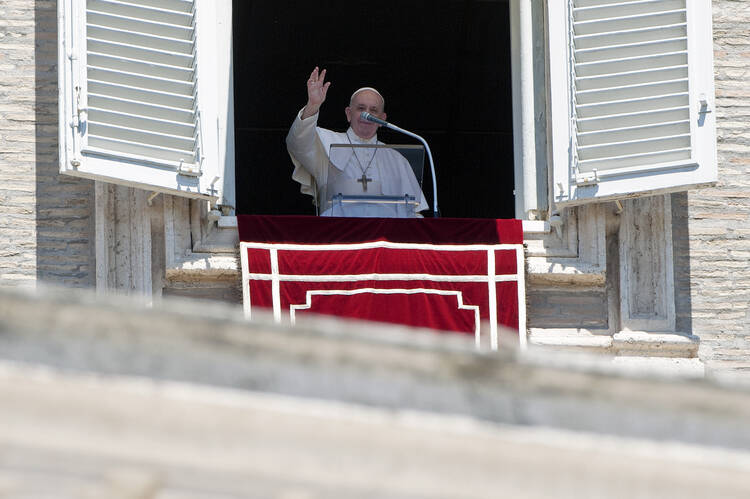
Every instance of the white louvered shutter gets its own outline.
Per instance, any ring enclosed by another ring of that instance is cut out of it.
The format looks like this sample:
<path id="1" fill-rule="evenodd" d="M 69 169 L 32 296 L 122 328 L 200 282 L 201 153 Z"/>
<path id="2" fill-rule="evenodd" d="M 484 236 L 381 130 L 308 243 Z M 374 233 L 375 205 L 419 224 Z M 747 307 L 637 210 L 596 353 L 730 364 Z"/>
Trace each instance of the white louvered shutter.
<path id="1" fill-rule="evenodd" d="M 553 163 L 553 200 L 560 206 L 680 190 L 709 184 L 716 180 L 715 123 L 713 104 L 711 13 L 709 0 L 548 0 Z"/>
<path id="2" fill-rule="evenodd" d="M 216 199 L 219 194 L 221 173 L 218 167 L 215 106 L 210 106 L 210 87 L 200 86 L 201 78 L 210 82 L 211 68 L 210 37 L 200 37 L 197 16 L 201 15 L 194 0 L 61 0 L 61 52 L 60 56 L 61 94 L 61 172 L 186 196 Z M 200 58 L 199 41 L 205 53 Z"/>

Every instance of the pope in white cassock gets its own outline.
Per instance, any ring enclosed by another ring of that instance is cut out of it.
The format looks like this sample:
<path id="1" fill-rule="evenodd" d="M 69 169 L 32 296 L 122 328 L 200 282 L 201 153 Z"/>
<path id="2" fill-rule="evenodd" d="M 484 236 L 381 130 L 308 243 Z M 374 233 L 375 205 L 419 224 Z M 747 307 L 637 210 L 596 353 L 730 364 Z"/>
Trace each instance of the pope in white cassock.
<path id="1" fill-rule="evenodd" d="M 423 193 L 411 167 L 404 157 L 393 149 L 378 147 L 354 147 L 358 145 L 384 145 L 377 140 L 377 124 L 360 118 L 361 113 L 365 111 L 385 121 L 384 99 L 377 90 L 367 87 L 355 91 L 345 112 L 350 126 L 346 132 L 335 132 L 317 126 L 318 112 L 326 97 L 330 82 L 325 82 L 326 69 L 320 72 L 316 66 L 307 82 L 308 102 L 295 118 L 286 140 L 288 150 L 295 168 L 291 178 L 301 184 L 301 193 L 313 195 L 321 216 L 384 217 L 409 217 L 420 216 L 419 212 L 428 209 Z M 337 193 L 348 195 L 375 196 L 379 195 L 396 196 L 410 195 L 415 197 L 419 206 L 407 208 L 405 203 L 390 204 L 368 203 L 330 203 L 329 198 Z"/>

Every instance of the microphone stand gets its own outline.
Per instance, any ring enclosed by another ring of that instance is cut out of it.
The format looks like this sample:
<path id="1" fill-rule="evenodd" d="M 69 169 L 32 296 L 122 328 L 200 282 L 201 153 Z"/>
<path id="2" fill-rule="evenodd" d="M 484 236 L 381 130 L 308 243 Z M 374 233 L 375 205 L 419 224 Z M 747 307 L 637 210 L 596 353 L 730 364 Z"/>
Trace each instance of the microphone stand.
<path id="1" fill-rule="evenodd" d="M 362 118 L 411 137 L 416 139 L 422 143 L 426 150 L 430 164 L 433 187 L 433 218 L 439 218 L 437 187 L 434 163 L 430 148 L 428 144 L 424 138 L 412 132 L 403 129 L 395 125 L 380 119 L 366 112 L 362 112 L 361 115 Z"/>

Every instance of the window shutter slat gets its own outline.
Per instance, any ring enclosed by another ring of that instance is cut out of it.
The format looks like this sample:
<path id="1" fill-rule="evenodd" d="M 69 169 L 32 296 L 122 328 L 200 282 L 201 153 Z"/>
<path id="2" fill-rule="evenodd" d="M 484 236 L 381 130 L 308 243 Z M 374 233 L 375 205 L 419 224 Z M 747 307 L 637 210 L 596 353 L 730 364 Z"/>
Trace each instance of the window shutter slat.
<path id="1" fill-rule="evenodd" d="M 632 141 L 655 137 L 663 137 L 675 135 L 679 135 L 689 124 L 689 120 L 683 120 L 673 122 L 616 128 L 602 131 L 578 132 L 579 144 L 583 146 L 609 143 L 621 139 Z"/>
<path id="2" fill-rule="evenodd" d="M 193 0 L 127 0 L 128 4 L 140 5 L 178 12 L 191 12 L 193 9 Z"/>
<path id="3" fill-rule="evenodd" d="M 671 149 L 654 152 L 639 152 L 617 157 L 613 156 L 603 159 L 598 159 L 582 161 L 583 167 L 581 171 L 592 172 L 595 170 L 604 170 L 603 166 L 607 166 L 607 171 L 611 173 L 621 173 L 620 169 L 645 165 L 651 165 L 675 161 L 690 159 L 690 148 L 686 147 L 681 148 Z M 651 166 L 646 167 L 651 169 Z"/>
<path id="4" fill-rule="evenodd" d="M 151 62 L 171 66 L 185 68 L 190 68 L 193 63 L 193 59 L 192 54 L 158 50 L 153 47 L 146 49 L 123 43 L 97 39 L 89 36 L 88 41 L 88 50 L 90 53 L 109 54 L 115 53 L 125 59 L 143 62 Z"/>
<path id="5" fill-rule="evenodd" d="M 194 69 L 187 67 L 180 67 L 167 64 L 168 61 L 164 58 L 159 62 L 146 62 L 115 56 L 105 53 L 99 53 L 90 51 L 87 55 L 89 67 L 93 67 L 125 73 L 136 74 L 161 79 L 173 80 L 192 83 L 194 78 Z"/>
<path id="6" fill-rule="evenodd" d="M 676 108 L 688 109 L 689 94 L 685 93 L 676 94 L 641 97 L 630 99 L 607 101 L 591 104 L 582 104 L 577 107 L 577 115 L 582 118 L 603 117 L 609 117 L 630 112 L 653 111 Z"/>
<path id="7" fill-rule="evenodd" d="M 193 112 L 194 102 L 192 94 L 183 95 L 172 93 L 131 87 L 124 85 L 117 81 L 111 82 L 89 79 L 88 83 L 89 97 L 93 95 L 106 98 L 126 100 L 148 105 L 155 106 L 159 105 L 189 111 L 192 117 Z"/>
<path id="8" fill-rule="evenodd" d="M 642 84 L 638 84 L 604 88 L 600 88 L 589 90 L 579 90 L 577 94 L 577 100 L 579 104 L 588 104 L 600 102 L 610 99 L 617 101 L 631 99 L 636 99 L 640 97 L 652 97 L 663 95 L 686 93 L 688 92 L 688 81 L 686 77 L 681 79 L 661 81 L 662 82 L 647 82 Z"/>
<path id="9" fill-rule="evenodd" d="M 661 53 L 654 55 L 641 55 L 617 59 L 591 62 L 587 62 L 576 60 L 575 70 L 577 76 L 583 77 L 590 76 L 600 76 L 616 74 L 622 74 L 624 70 L 631 71 L 635 71 L 653 69 L 660 69 L 672 66 L 687 64 L 687 52 L 684 50 L 675 52 Z"/>
<path id="10" fill-rule="evenodd" d="M 678 79 L 685 78 L 688 68 L 686 64 L 677 65 L 677 66 L 645 70 L 633 70 L 614 74 L 585 77 L 578 77 L 576 80 L 576 90 L 580 92 L 593 89 L 612 88 L 635 85 L 643 83 L 656 83 Z"/>
<path id="11" fill-rule="evenodd" d="M 109 124 L 146 132 L 153 132 L 159 135 L 185 137 L 192 140 L 196 132 L 194 122 L 183 123 L 161 119 L 156 119 L 133 114 L 124 113 L 93 107 L 89 107 L 90 122 Z"/>
<path id="12" fill-rule="evenodd" d="M 613 45 L 580 49 L 576 51 L 576 60 L 582 63 L 587 62 L 596 62 L 610 60 L 623 59 L 640 55 L 653 55 L 662 54 L 665 52 L 678 52 L 683 51 L 687 44 L 686 36 L 668 39 L 664 39 L 621 45 Z"/>
<path id="13" fill-rule="evenodd" d="M 169 121 L 184 123 L 193 123 L 193 114 L 192 110 L 165 106 L 114 97 L 93 93 L 89 93 L 88 103 L 90 109 L 98 108 L 126 114 L 131 114 L 151 118 L 161 119 Z"/>
<path id="14" fill-rule="evenodd" d="M 626 2 L 622 1 L 616 2 L 577 2 L 574 11 L 576 19 L 581 21 L 620 17 L 625 16 L 636 16 L 642 14 L 653 14 L 655 9 L 660 12 L 677 10 L 684 8 L 684 3 L 680 0 L 642 0 Z"/>
<path id="15" fill-rule="evenodd" d="M 682 37 L 686 35 L 686 22 L 681 22 L 671 25 L 654 26 L 637 29 L 631 29 L 620 32 L 612 32 L 601 34 L 583 35 L 575 36 L 575 45 L 580 49 L 597 48 L 617 45 L 639 43 L 671 38 Z"/>
<path id="16" fill-rule="evenodd" d="M 148 50 L 158 50 L 171 52 L 188 55 L 192 56 L 192 52 L 193 44 L 192 40 L 180 40 L 153 35 L 133 32 L 114 28 L 110 26 L 100 26 L 90 23 L 87 25 L 87 32 L 89 41 L 108 41 L 125 45 L 131 45 L 135 47 L 142 47 Z"/>
<path id="17" fill-rule="evenodd" d="M 109 155 L 113 152 L 120 152 L 123 159 L 141 160 L 144 157 L 152 158 L 157 161 L 179 162 L 186 157 L 186 151 L 177 149 L 173 149 L 166 147 L 162 144 L 158 146 L 154 146 L 141 142 L 133 142 L 120 138 L 116 138 L 102 134 L 91 138 L 90 145 L 92 152 Z"/>
<path id="18" fill-rule="evenodd" d="M 193 138 L 167 134 L 145 129 L 144 127 L 132 128 L 116 124 L 111 121 L 96 122 L 92 120 L 89 125 L 91 129 L 90 133 L 92 139 L 96 137 L 107 137 L 117 139 L 121 139 L 129 142 L 146 144 L 157 147 L 161 146 L 172 149 L 178 149 L 186 153 L 181 160 L 193 152 L 192 148 L 194 144 Z"/>
<path id="19" fill-rule="evenodd" d="M 87 23 L 107 29 L 117 29 L 121 31 L 139 33 L 144 35 L 148 35 L 187 41 L 192 39 L 193 31 L 192 26 L 184 26 L 151 21 L 146 19 L 126 17 L 93 10 L 89 10 L 87 14 Z"/>
<path id="20" fill-rule="evenodd" d="M 596 19 L 592 20 L 584 19 L 579 19 L 577 16 L 578 12 L 574 8 L 575 36 L 598 34 L 603 35 L 647 28 L 653 28 L 665 25 L 677 24 L 685 22 L 685 13 L 684 6 L 685 0 L 680 0 L 682 8 L 678 10 L 664 11 L 658 7 L 665 0 L 661 0 L 656 2 L 650 2 L 654 9 L 653 13 L 639 15 Z"/>
<path id="21" fill-rule="evenodd" d="M 121 84 L 142 90 L 169 93 L 192 97 L 194 93 L 194 86 L 193 82 L 189 82 L 173 80 L 136 73 L 129 73 L 101 67 L 93 66 L 89 66 L 88 71 L 88 80 L 91 82 L 101 82 L 117 84 Z"/>
<path id="22" fill-rule="evenodd" d="M 136 3 L 112 0 L 88 0 L 88 12 L 98 12 L 117 16 L 125 18 L 130 18 L 139 20 L 190 27 L 192 23 L 192 17 L 189 11 L 177 11 L 156 5 L 150 5 L 144 2 L 140 5 Z"/>
<path id="23" fill-rule="evenodd" d="M 683 107 L 678 107 L 670 109 L 623 114 L 612 116 L 598 117 L 586 119 L 579 119 L 577 123 L 579 134 L 587 132 L 594 131 L 613 129 L 630 126 L 636 127 L 656 123 L 662 123 L 689 119 L 689 111 Z"/>

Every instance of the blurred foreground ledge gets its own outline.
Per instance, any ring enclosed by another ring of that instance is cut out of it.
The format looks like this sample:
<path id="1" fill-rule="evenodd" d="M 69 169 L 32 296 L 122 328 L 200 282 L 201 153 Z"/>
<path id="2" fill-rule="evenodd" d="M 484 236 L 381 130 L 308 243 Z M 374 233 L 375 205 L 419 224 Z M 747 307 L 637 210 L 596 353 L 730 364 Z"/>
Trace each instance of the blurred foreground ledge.
<path id="1" fill-rule="evenodd" d="M 168 498 L 221 497 L 315 498 L 320 497 L 497 497 L 510 493 L 520 497 L 748 497 L 750 485 L 750 391 L 745 387 L 618 368 L 607 358 L 548 351 L 482 353 L 474 351 L 473 338 L 324 318 L 309 319 L 292 327 L 261 315 L 248 322 L 237 307 L 211 303 L 166 300 L 153 307 L 128 297 L 100 297 L 81 289 L 0 289 L 0 449 L 0 497 L 52 494 L 56 497 Z"/>

